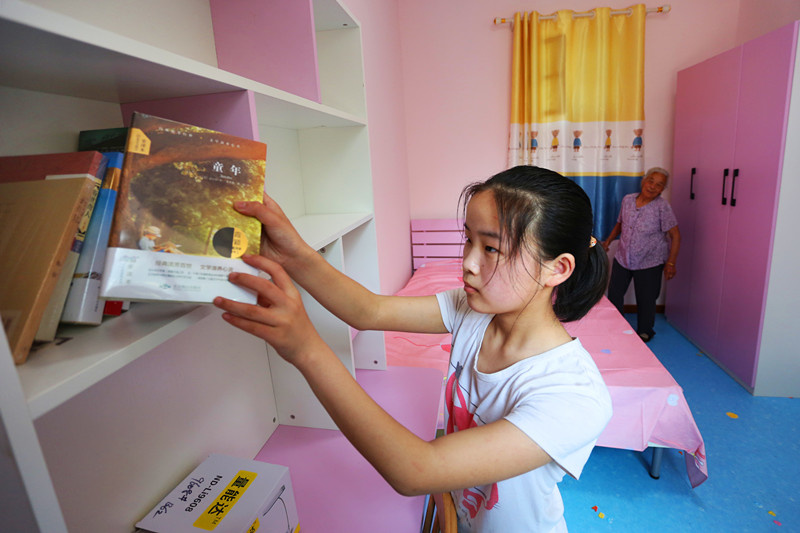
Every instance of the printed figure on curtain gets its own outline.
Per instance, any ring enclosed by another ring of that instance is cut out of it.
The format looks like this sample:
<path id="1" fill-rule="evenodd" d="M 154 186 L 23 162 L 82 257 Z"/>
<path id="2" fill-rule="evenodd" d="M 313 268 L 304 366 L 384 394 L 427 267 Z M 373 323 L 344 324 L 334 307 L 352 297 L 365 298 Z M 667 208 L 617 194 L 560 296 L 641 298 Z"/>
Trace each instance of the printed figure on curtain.
<path id="1" fill-rule="evenodd" d="M 528 164 L 552 169 L 576 181 L 590 196 L 595 214 L 595 233 L 604 236 L 614 226 L 623 195 L 637 191 L 644 168 L 646 133 L 644 120 L 644 34 L 646 7 L 642 4 L 627 8 L 626 14 L 612 15 L 609 7 L 597 8 L 579 17 L 569 9 L 545 17 L 536 12 L 515 14 L 513 29 L 514 37 L 511 115 L 508 166 Z"/>

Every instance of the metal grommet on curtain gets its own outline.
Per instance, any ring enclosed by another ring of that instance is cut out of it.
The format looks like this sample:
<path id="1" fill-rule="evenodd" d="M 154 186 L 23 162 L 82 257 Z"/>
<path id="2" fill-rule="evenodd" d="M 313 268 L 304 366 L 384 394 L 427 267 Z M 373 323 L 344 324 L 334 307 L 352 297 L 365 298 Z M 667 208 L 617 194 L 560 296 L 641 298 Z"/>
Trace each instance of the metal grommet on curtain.
<path id="1" fill-rule="evenodd" d="M 596 18 L 596 9 L 591 9 L 593 10 L 582 12 L 573 12 L 571 16 L 573 20 L 580 18 L 585 18 L 592 19 Z M 556 17 L 555 13 L 553 16 Z"/>

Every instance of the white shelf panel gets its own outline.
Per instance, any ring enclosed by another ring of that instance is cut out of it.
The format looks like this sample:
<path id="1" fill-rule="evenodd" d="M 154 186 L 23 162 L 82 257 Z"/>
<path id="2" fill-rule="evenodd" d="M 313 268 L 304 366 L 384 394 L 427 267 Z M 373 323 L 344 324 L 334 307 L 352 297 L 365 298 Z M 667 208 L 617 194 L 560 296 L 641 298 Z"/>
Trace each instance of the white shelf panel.
<path id="1" fill-rule="evenodd" d="M 372 219 L 373 215 L 369 213 L 345 213 L 343 214 L 328 214 L 306 215 L 292 219 L 292 223 L 303 238 L 311 247 L 317 250 L 329 244 L 342 236 Z"/>
<path id="2" fill-rule="evenodd" d="M 313 0 L 313 5 L 315 28 L 317 32 L 322 31 L 356 27 L 360 25 L 347 10 L 344 6 L 340 5 L 336 0 Z"/>
<path id="3" fill-rule="evenodd" d="M 257 115 L 259 124 L 290 129 L 303 129 L 323 127 L 366 126 L 365 120 L 352 114 L 275 89 L 271 87 L 246 80 L 241 77 L 242 85 L 249 85 L 242 88 L 254 91 Z M 272 93 L 280 93 L 279 96 L 267 93 L 267 89 Z"/>
<path id="4" fill-rule="evenodd" d="M 0 85 L 36 91 L 117 103 L 123 103 L 251 89 L 255 94 L 260 123 L 295 129 L 364 125 L 362 118 L 239 76 L 198 61 L 187 58 L 45 9 L 16 0 L 0 0 Z"/>
<path id="5" fill-rule="evenodd" d="M 72 337 L 61 345 L 51 344 L 33 353 L 25 363 L 16 368 L 31 415 L 35 419 L 73 397 L 199 321 L 214 311 L 213 306 L 199 306 L 187 304 L 132 304 L 130 310 L 118 317 L 106 319 L 102 325 L 95 327 L 77 326 L 61 327 L 58 337 Z"/>

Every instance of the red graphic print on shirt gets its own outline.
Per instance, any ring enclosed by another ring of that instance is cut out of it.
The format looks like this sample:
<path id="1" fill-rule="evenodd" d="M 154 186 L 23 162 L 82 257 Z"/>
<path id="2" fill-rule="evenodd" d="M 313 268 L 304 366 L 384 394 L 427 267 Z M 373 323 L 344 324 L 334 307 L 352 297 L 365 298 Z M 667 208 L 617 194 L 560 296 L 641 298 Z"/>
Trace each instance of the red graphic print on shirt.
<path id="1" fill-rule="evenodd" d="M 478 427 L 475 418 L 475 413 L 470 412 L 462 390 L 458 382 L 463 366 L 458 364 L 456 370 L 450 375 L 446 387 L 446 406 L 448 413 L 448 419 L 446 431 L 449 435 L 455 431 Z M 471 518 L 475 518 L 481 507 L 490 510 L 498 503 L 499 499 L 497 484 L 493 483 L 488 495 L 484 492 L 477 488 L 463 490 L 462 507 L 468 510 Z M 458 405 L 456 405 L 456 396 L 458 400 Z"/>
<path id="2" fill-rule="evenodd" d="M 499 500 L 498 495 L 497 484 L 495 483 L 491 485 L 491 491 L 488 498 L 486 496 L 483 492 L 476 488 L 464 490 L 461 505 L 469 511 L 470 517 L 474 519 L 480 509 L 483 505 L 487 510 L 491 510 L 498 501 Z"/>

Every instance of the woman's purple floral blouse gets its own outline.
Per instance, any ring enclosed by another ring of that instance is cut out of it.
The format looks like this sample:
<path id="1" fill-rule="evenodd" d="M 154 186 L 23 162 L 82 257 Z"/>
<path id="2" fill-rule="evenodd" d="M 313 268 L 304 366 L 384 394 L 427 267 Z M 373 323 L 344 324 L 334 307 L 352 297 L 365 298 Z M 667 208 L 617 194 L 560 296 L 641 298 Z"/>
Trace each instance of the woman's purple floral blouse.
<path id="1" fill-rule="evenodd" d="M 620 241 L 615 258 L 622 266 L 629 270 L 640 270 L 657 266 L 665 263 L 668 257 L 670 244 L 666 233 L 677 225 L 677 220 L 668 202 L 660 196 L 641 208 L 636 208 L 636 198 L 639 193 L 632 193 L 623 197 L 620 213 L 618 219 L 622 226 Z"/>

